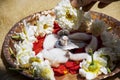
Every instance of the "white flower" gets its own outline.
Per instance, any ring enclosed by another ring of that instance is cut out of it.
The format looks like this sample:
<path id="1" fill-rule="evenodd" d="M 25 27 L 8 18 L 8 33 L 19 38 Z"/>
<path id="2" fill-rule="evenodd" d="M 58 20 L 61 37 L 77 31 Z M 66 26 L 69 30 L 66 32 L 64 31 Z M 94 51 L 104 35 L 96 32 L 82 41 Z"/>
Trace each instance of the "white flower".
<path id="1" fill-rule="evenodd" d="M 34 69 L 34 71 L 35 69 L 38 75 L 39 76 L 46 80 L 55 80 L 54 73 L 52 69 L 48 60 L 44 60 L 46 61 L 37 62 L 33 62 L 32 65 Z"/>
<path id="2" fill-rule="evenodd" d="M 16 57 L 18 65 L 21 64 L 25 64 L 29 62 L 29 58 L 35 56 L 35 52 L 33 50 L 32 52 L 33 44 L 27 40 L 25 40 L 21 43 L 22 42 L 17 43 L 19 44 L 15 43 L 14 46 L 16 49 L 16 53 L 17 51 Z"/>
<path id="3" fill-rule="evenodd" d="M 36 29 L 37 31 L 37 26 L 34 26 L 27 24 L 25 20 L 22 22 L 24 23 L 24 27 L 23 32 L 19 33 L 22 39 L 27 40 L 31 42 L 37 41 L 36 40 L 35 35 Z"/>
<path id="4" fill-rule="evenodd" d="M 29 59 L 34 56 L 36 56 L 33 54 L 36 54 L 32 51 L 25 50 L 25 51 L 18 52 L 20 53 L 16 55 L 17 63 L 17 65 L 24 64 L 25 64 L 29 63 Z"/>
<path id="5" fill-rule="evenodd" d="M 115 68 L 116 65 L 114 63 L 116 60 L 117 62 L 118 56 L 114 51 L 112 48 L 104 47 L 102 48 L 101 48 L 98 50 L 101 54 L 102 52 L 104 56 L 105 54 L 106 58 L 109 58 L 109 63 L 108 61 L 109 67 L 111 70 Z"/>
<path id="6" fill-rule="evenodd" d="M 52 33 L 53 30 L 55 17 L 48 14 L 47 16 L 45 15 L 43 15 L 39 17 L 39 21 L 37 22 L 38 26 L 36 33 L 37 37 L 38 35 L 45 36 L 43 35 Z"/>
<path id="7" fill-rule="evenodd" d="M 16 33 L 20 35 L 20 36 L 23 40 L 24 41 L 19 41 L 19 42 L 14 44 L 14 46 L 16 50 L 17 54 L 16 53 L 17 65 L 23 64 L 25 64 L 29 63 L 29 61 L 30 57 L 31 57 L 35 56 L 35 52 L 32 50 L 33 46 L 33 43 L 36 39 L 34 35 L 37 28 L 37 26 L 32 26 L 27 24 L 25 20 L 22 22 L 24 23 L 24 27 L 23 32 L 19 33 Z"/>
<path id="8" fill-rule="evenodd" d="M 30 42 L 26 40 L 25 40 L 22 42 L 17 43 L 19 44 L 15 43 L 14 46 L 15 47 L 17 52 L 19 52 L 21 50 L 32 50 L 33 46 L 34 45 Z"/>
<path id="9" fill-rule="evenodd" d="M 107 68 L 107 63 L 106 58 L 105 60 L 102 56 L 101 58 L 102 53 L 98 52 L 94 52 L 93 56 L 94 62 L 94 63 L 92 66 L 91 63 L 92 61 L 91 56 L 87 56 L 89 57 L 85 60 L 84 60 L 80 63 L 80 67 L 81 67 L 79 70 L 79 74 L 80 74 L 88 80 L 91 80 L 95 78 L 99 75 L 103 73 L 103 74 L 107 74 L 108 72 L 106 66 Z"/>
<path id="10" fill-rule="evenodd" d="M 83 14 L 82 16 L 82 11 L 78 9 L 77 11 L 77 9 L 72 7 L 70 1 L 71 0 L 63 0 L 58 4 L 59 5 L 55 7 L 56 18 L 58 22 L 58 24 L 59 24 L 61 28 L 71 30 L 76 30 L 80 27 L 82 18 Z"/>

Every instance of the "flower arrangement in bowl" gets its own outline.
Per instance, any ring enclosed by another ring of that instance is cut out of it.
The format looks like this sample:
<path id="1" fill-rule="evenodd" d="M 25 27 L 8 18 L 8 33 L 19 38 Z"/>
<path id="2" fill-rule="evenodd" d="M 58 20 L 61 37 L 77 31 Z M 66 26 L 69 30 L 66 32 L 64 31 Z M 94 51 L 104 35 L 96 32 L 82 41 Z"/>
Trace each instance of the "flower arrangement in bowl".
<path id="1" fill-rule="evenodd" d="M 6 36 L 3 46 L 3 51 L 5 58 L 10 65 L 10 70 L 16 70 L 28 77 L 33 79 L 48 80 L 59 80 L 63 79 L 68 80 L 85 79 L 90 80 L 97 79 L 103 79 L 114 75 L 119 72 L 120 72 L 120 68 L 118 64 L 119 59 L 120 55 L 120 34 L 119 36 L 120 30 L 120 22 L 110 17 L 103 14 L 91 11 L 89 12 L 83 12 L 81 8 L 80 9 L 76 9 L 72 7 L 69 0 L 63 0 L 53 9 L 36 13 L 27 17 L 20 21 L 16 24 L 14 26 L 9 32 Z"/>

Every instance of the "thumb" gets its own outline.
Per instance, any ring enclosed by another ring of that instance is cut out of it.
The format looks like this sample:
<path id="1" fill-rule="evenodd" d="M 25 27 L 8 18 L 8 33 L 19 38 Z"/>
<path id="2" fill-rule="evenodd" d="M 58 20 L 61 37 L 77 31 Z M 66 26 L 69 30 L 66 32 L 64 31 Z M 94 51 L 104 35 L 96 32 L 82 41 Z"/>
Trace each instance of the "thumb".
<path id="1" fill-rule="evenodd" d="M 81 5 L 81 4 L 80 0 L 70 0 L 72 6 L 75 8 L 79 9 Z"/>
<path id="2" fill-rule="evenodd" d="M 98 4 L 98 8 L 103 8 L 109 5 L 111 2 L 109 3 L 105 3 L 101 2 Z"/>
<path id="3" fill-rule="evenodd" d="M 82 11 L 86 11 L 90 10 L 97 1 L 94 1 L 89 4 L 85 6 L 84 5 L 82 9 L 84 10 Z"/>

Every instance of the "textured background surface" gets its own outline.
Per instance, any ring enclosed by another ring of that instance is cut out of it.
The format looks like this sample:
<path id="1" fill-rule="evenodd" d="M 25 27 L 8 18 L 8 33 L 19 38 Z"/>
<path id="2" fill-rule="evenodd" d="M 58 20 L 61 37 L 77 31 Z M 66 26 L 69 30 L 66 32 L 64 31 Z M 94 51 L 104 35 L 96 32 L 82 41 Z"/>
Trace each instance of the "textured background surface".
<path id="1" fill-rule="evenodd" d="M 0 0 L 0 51 L 1 53 L 2 45 L 2 44 L 4 40 L 4 38 L 7 33 L 14 24 L 23 18 L 27 16 L 36 12 L 37 12 L 53 8 L 60 0 Z M 120 21 L 120 0 L 119 2 L 115 2 L 111 4 L 110 5 L 103 9 L 99 9 L 97 8 L 97 4 L 91 9 L 98 12 L 104 13 L 117 19 Z M 27 80 L 22 76 L 21 76 L 16 73 L 12 72 L 14 74 L 11 74 L 11 72 L 7 72 L 4 65 L 2 61 L 0 57 L 0 80 Z M 116 78 L 116 80 L 120 80 L 120 79 Z"/>

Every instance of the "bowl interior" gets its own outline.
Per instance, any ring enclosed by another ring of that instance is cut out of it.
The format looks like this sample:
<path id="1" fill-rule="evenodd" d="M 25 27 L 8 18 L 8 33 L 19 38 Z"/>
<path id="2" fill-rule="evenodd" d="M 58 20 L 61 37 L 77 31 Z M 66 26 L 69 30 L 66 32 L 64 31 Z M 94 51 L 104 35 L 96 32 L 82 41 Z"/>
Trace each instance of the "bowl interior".
<path id="1" fill-rule="evenodd" d="M 20 21 L 13 26 L 12 28 L 8 33 L 5 38 L 3 45 L 2 52 L 3 50 L 3 54 L 5 58 L 5 59 L 10 66 L 14 68 L 16 67 L 15 63 L 14 65 L 15 59 L 11 57 L 11 55 L 9 51 L 9 45 L 13 50 L 15 53 L 15 48 L 13 47 L 15 40 L 14 42 L 11 38 L 11 34 L 12 35 L 16 32 L 21 32 L 22 28 L 23 28 L 23 24 L 22 21 L 25 20 L 28 22 L 29 22 L 33 25 L 35 25 L 36 21 L 38 18 L 38 14 L 42 15 L 46 15 L 41 13 L 43 12 L 40 12 L 36 13 L 25 18 Z M 104 14 L 92 11 L 90 11 L 91 15 L 93 19 L 98 19 L 102 20 L 108 25 L 112 27 L 112 31 L 115 32 L 112 34 L 118 35 L 116 36 L 120 37 L 120 22 L 117 20 L 111 17 Z M 112 76 L 120 72 L 120 67 L 118 64 L 115 69 L 110 73 L 106 75 L 101 75 L 96 78 L 96 80 L 100 79 L 104 79 L 104 78 Z M 77 76 L 78 78 L 78 80 L 79 80 L 80 77 L 78 76 L 80 75 L 75 75 L 67 74 L 67 75 L 60 77 L 56 77 L 57 80 L 63 80 L 61 79 L 68 80 L 76 80 Z M 22 74 L 30 78 L 33 78 L 32 75 L 28 74 L 23 71 L 24 72 L 19 72 Z M 80 79 L 81 80 L 82 78 Z"/>

